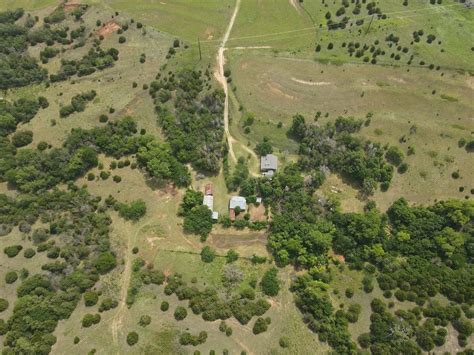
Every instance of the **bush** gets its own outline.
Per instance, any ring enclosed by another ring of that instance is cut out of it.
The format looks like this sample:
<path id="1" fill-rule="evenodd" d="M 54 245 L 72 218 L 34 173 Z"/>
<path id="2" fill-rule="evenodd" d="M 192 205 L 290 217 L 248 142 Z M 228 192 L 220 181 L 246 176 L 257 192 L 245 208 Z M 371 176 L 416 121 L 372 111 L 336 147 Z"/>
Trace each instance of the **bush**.
<path id="1" fill-rule="evenodd" d="M 169 303 L 166 301 L 162 301 L 162 302 L 160 306 L 161 311 L 165 312 L 166 311 L 169 309 Z"/>
<path id="2" fill-rule="evenodd" d="M 288 348 L 290 345 L 290 341 L 289 337 L 285 336 L 281 336 L 283 337 L 280 337 L 279 342 L 280 347 L 284 348 Z"/>
<path id="3" fill-rule="evenodd" d="M 133 332 L 128 333 L 127 338 L 127 344 L 130 346 L 132 346 L 139 342 L 139 336 L 136 332 L 132 331 Z"/>
<path id="4" fill-rule="evenodd" d="M 111 309 L 116 308 L 118 305 L 118 301 L 110 298 L 105 298 L 101 303 L 99 307 L 99 312 L 107 311 Z"/>
<path id="5" fill-rule="evenodd" d="M 348 288 L 345 290 L 345 294 L 347 298 L 352 298 L 354 294 L 354 290 L 352 288 Z"/>
<path id="6" fill-rule="evenodd" d="M 83 317 L 82 322 L 82 326 L 86 328 L 87 328 L 93 325 L 93 324 L 97 324 L 100 322 L 101 318 L 100 314 L 94 314 L 96 315 L 89 314 L 87 314 Z"/>
<path id="7" fill-rule="evenodd" d="M 75 336 L 73 342 L 74 344 L 78 344 L 80 342 L 80 338 L 77 336 Z"/>
<path id="8" fill-rule="evenodd" d="M 179 321 L 185 319 L 187 316 L 187 309 L 182 306 L 178 306 L 175 310 L 174 314 L 174 318 Z"/>
<path id="9" fill-rule="evenodd" d="M 147 210 L 145 202 L 143 200 L 139 199 L 134 201 L 128 205 L 124 203 L 120 204 L 119 209 L 119 213 L 121 217 L 127 220 L 137 221 L 145 215 Z"/>
<path id="10" fill-rule="evenodd" d="M 263 277 L 262 278 L 260 285 L 262 287 L 262 291 L 268 296 L 274 296 L 278 295 L 280 287 L 277 275 L 278 275 L 278 270 L 274 267 L 270 268 L 272 269 L 267 270 Z"/>
<path id="11" fill-rule="evenodd" d="M 232 263 L 238 260 L 239 256 L 238 252 L 232 249 L 231 248 L 227 253 L 226 255 L 226 259 L 227 263 Z"/>
<path id="12" fill-rule="evenodd" d="M 385 158 L 386 156 L 387 161 L 396 166 L 398 166 L 402 163 L 404 156 L 403 152 L 397 147 L 393 146 L 391 146 L 386 153 Z"/>
<path id="13" fill-rule="evenodd" d="M 252 330 L 255 335 L 265 332 L 268 328 L 268 324 L 267 322 L 264 318 L 258 317 L 254 325 Z"/>
<path id="14" fill-rule="evenodd" d="M 141 316 L 138 324 L 143 327 L 144 327 L 148 326 L 151 322 L 151 317 L 148 315 L 144 315 L 142 316 Z"/>
<path id="15" fill-rule="evenodd" d="M 201 254 L 201 260 L 206 263 L 211 263 L 215 258 L 215 252 L 211 247 L 207 246 L 206 246 L 202 249 Z"/>
<path id="16" fill-rule="evenodd" d="M 86 291 L 84 294 L 84 300 L 85 306 L 90 307 L 96 305 L 99 297 L 97 293 L 92 291 Z"/>
<path id="17" fill-rule="evenodd" d="M 94 265 L 97 270 L 100 274 L 104 274 L 115 268 L 115 267 L 117 263 L 115 255 L 110 252 L 104 252 L 100 254 L 96 260 Z"/>
<path id="18" fill-rule="evenodd" d="M 19 131 L 14 134 L 12 138 L 12 144 L 16 147 L 23 147 L 29 144 L 33 141 L 33 132 L 28 130 L 29 131 Z"/>
<path id="19" fill-rule="evenodd" d="M 0 298 L 0 312 L 1 312 L 5 311 L 8 307 L 9 306 L 9 302 L 5 299 L 4 298 Z"/>
<path id="20" fill-rule="evenodd" d="M 8 324 L 2 319 L 0 319 L 0 336 L 3 335 L 5 335 L 8 331 Z"/>
<path id="21" fill-rule="evenodd" d="M 5 281 L 7 284 L 11 284 L 15 282 L 18 278 L 18 274 L 14 271 L 10 271 L 5 274 Z"/>
<path id="22" fill-rule="evenodd" d="M 48 147 L 48 143 L 44 141 L 42 141 L 38 143 L 37 148 L 38 150 L 43 151 L 47 149 Z"/>
<path id="23" fill-rule="evenodd" d="M 23 254 L 25 258 L 32 258 L 36 254 L 35 250 L 31 248 L 27 248 L 26 250 L 25 248 L 24 254 Z"/>
<path id="24" fill-rule="evenodd" d="M 116 175 L 113 176 L 113 181 L 117 183 L 121 182 L 122 178 L 120 176 Z"/>
<path id="25" fill-rule="evenodd" d="M 122 44 L 126 42 L 126 38 L 124 36 L 120 36 L 118 40 L 119 43 Z"/>
<path id="26" fill-rule="evenodd" d="M 4 253 L 10 258 L 12 258 L 18 255 L 18 253 L 24 248 L 20 245 L 13 245 L 5 248 L 4 249 Z"/>

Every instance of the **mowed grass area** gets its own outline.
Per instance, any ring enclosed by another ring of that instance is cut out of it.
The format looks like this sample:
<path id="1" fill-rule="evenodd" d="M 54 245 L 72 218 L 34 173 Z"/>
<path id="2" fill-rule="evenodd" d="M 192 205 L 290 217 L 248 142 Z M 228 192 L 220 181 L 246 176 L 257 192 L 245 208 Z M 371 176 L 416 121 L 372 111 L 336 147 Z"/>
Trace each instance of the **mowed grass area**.
<path id="1" fill-rule="evenodd" d="M 340 65 L 328 65 L 309 60 L 265 54 L 255 51 L 230 51 L 228 55 L 236 96 L 244 111 L 255 113 L 256 119 L 249 134 L 244 133 L 242 121 L 234 120 L 232 128 L 254 145 L 265 136 L 270 138 L 278 153 L 290 156 L 297 152 L 297 144 L 285 136 L 295 113 L 302 113 L 308 122 L 319 124 L 334 120 L 339 116 L 352 116 L 365 120 L 368 114 L 372 117 L 369 126 L 362 128 L 360 135 L 383 144 L 397 145 L 406 153 L 409 146 L 414 146 L 416 153 L 408 157 L 409 171 L 403 175 L 395 174 L 392 186 L 386 193 L 376 193 L 375 199 L 381 208 L 386 208 L 396 199 L 403 196 L 414 203 L 431 203 L 437 199 L 464 198 L 474 186 L 474 182 L 470 169 L 470 154 L 457 146 L 460 138 L 470 139 L 474 128 L 473 77 L 465 73 L 449 70 L 432 71 L 420 68 L 404 69 L 400 68 L 350 64 Z M 461 178 L 456 180 L 451 177 L 451 172 L 459 170 Z M 341 184 L 335 187 L 345 190 L 350 188 Z M 315 116 L 319 111 L 321 116 L 316 123 Z M 403 136 L 406 143 L 399 143 Z M 461 193 L 459 187 L 465 187 Z"/>
<path id="2" fill-rule="evenodd" d="M 53 6 L 58 4 L 61 2 L 57 0 L 2 0 L 0 3 L 0 11 L 16 9 L 17 8 L 22 8 L 26 10 L 36 10 L 44 8 L 49 6 Z"/>

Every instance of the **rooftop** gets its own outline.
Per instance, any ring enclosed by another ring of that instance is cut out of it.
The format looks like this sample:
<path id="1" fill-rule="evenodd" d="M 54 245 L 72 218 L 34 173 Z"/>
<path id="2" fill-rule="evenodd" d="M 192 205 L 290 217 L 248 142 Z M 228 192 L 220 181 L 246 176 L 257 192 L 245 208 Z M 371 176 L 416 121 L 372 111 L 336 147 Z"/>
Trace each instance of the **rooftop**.
<path id="1" fill-rule="evenodd" d="M 278 162 L 278 157 L 272 154 L 267 154 L 269 155 L 263 156 L 261 158 L 260 163 L 260 167 L 261 171 L 276 170 L 277 170 Z"/>
<path id="2" fill-rule="evenodd" d="M 205 195 L 203 199 L 203 205 L 206 205 L 212 212 L 213 210 L 213 196 L 211 195 Z"/>
<path id="3" fill-rule="evenodd" d="M 238 207 L 242 210 L 246 210 L 247 204 L 246 206 L 246 201 L 245 197 L 239 196 L 232 196 L 229 203 L 229 209 L 234 209 L 237 207 Z"/>

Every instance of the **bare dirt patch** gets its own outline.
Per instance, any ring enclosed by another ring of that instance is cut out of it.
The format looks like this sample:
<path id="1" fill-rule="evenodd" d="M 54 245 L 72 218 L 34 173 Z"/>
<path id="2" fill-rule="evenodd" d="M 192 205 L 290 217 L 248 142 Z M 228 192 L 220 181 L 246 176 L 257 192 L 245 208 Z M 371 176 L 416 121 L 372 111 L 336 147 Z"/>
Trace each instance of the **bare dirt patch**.
<path id="1" fill-rule="evenodd" d="M 303 80 L 292 77 L 291 80 L 298 83 L 311 86 L 321 86 L 330 85 L 333 83 L 327 82 L 316 82 Z"/>
<path id="2" fill-rule="evenodd" d="M 109 21 L 100 29 L 99 29 L 98 33 L 100 36 L 104 36 L 104 37 L 114 32 L 118 31 L 121 27 L 121 26 L 114 21 Z"/>
<path id="3" fill-rule="evenodd" d="M 260 204 L 257 208 L 257 206 L 251 206 L 249 210 L 249 211 L 251 218 L 252 221 L 266 221 L 265 209 L 264 205 Z"/>

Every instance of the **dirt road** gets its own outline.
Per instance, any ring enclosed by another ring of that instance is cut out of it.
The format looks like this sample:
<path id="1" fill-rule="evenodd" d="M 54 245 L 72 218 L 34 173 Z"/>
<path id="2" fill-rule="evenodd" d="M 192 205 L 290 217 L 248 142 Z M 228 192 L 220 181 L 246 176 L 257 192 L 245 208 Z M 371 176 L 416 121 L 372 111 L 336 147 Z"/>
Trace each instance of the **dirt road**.
<path id="1" fill-rule="evenodd" d="M 222 86 L 225 94 L 224 115 L 224 126 L 225 132 L 229 147 L 229 152 L 232 159 L 235 163 L 237 160 L 233 148 L 233 144 L 236 140 L 231 136 L 229 128 L 229 102 L 227 81 L 224 74 L 224 70 L 225 58 L 224 53 L 226 49 L 226 44 L 231 32 L 240 7 L 241 0 L 237 0 L 233 13 L 223 38 L 218 50 L 217 59 L 217 67 L 214 75 L 216 79 Z"/>

